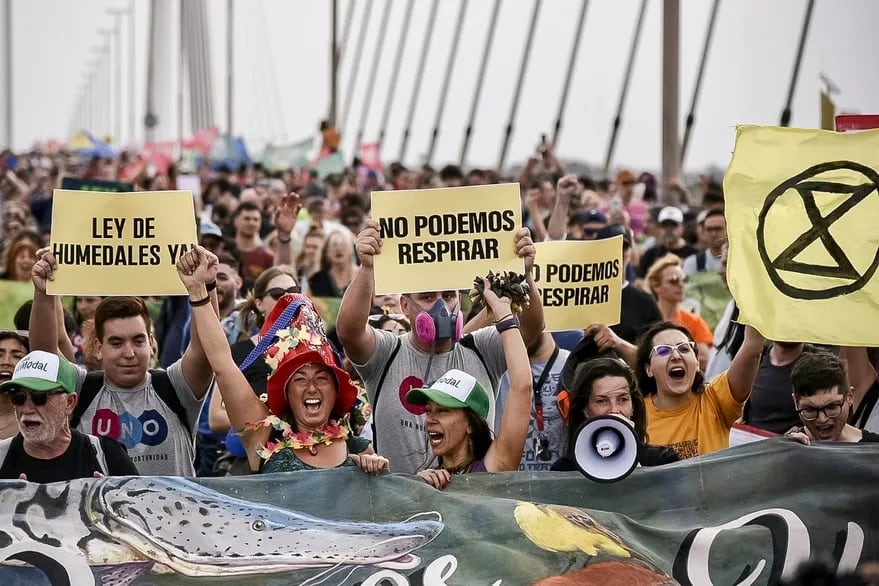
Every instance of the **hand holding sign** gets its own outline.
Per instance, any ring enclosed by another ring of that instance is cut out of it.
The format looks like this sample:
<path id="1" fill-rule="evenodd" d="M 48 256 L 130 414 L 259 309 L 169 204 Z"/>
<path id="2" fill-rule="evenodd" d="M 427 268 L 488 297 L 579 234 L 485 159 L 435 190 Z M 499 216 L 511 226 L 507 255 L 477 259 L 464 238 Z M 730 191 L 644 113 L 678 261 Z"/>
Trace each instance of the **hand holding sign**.
<path id="1" fill-rule="evenodd" d="M 45 247 L 38 250 L 36 253 L 37 260 L 32 269 L 32 281 L 36 290 L 42 293 L 46 292 L 48 280 L 49 281 L 54 279 L 54 272 L 57 267 L 56 261 L 49 247 Z"/>
<path id="2" fill-rule="evenodd" d="M 356 240 L 355 248 L 362 267 L 372 268 L 374 265 L 374 256 L 381 253 L 382 241 L 380 235 L 380 227 L 378 222 L 373 219 L 367 219 L 363 230 L 361 231 Z"/>
<path id="3" fill-rule="evenodd" d="M 516 253 L 518 257 L 523 259 L 525 267 L 525 275 L 530 274 L 536 257 L 536 250 L 528 228 L 521 228 L 516 232 L 515 241 Z"/>

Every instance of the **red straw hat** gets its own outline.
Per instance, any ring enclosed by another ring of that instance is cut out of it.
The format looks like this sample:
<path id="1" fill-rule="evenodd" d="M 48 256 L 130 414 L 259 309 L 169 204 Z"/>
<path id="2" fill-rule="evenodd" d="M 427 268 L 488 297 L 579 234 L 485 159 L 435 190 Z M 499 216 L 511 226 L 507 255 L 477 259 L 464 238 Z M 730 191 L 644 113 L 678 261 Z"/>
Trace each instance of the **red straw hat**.
<path id="1" fill-rule="evenodd" d="M 275 416 L 284 417 L 290 410 L 286 393 L 287 382 L 298 369 L 311 362 L 318 362 L 330 368 L 335 374 L 338 384 L 338 391 L 332 413 L 337 417 L 341 417 L 350 411 L 357 397 L 357 390 L 348 373 L 338 366 L 333 349 L 326 336 L 322 321 L 310 299 L 300 294 L 285 294 L 275 305 L 259 334 L 260 339 L 272 334 L 271 344 L 264 353 L 265 361 L 272 370 L 267 382 L 268 407 Z"/>

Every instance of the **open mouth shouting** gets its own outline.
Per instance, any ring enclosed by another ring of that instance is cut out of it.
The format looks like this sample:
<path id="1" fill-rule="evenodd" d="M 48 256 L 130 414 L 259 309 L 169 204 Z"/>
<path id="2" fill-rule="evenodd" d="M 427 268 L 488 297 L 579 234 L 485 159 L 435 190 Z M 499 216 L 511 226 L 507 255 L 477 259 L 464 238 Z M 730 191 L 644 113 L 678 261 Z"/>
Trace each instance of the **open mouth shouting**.
<path id="1" fill-rule="evenodd" d="M 322 404 L 321 400 L 317 398 L 310 398 L 304 400 L 304 404 L 305 412 L 312 415 L 316 415 L 320 412 Z"/>

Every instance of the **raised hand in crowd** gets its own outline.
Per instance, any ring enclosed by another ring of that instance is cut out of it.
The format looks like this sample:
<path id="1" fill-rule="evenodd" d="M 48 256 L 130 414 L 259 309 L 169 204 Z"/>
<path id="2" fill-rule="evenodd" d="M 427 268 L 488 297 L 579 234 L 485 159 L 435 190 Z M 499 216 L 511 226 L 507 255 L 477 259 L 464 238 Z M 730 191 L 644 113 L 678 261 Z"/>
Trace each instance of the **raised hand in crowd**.
<path id="1" fill-rule="evenodd" d="M 293 263 L 292 234 L 302 207 L 301 199 L 298 193 L 291 192 L 281 198 L 274 210 L 272 221 L 277 233 L 278 246 L 274 265 L 288 265 Z"/>
<path id="2" fill-rule="evenodd" d="M 550 217 L 547 232 L 550 240 L 561 240 L 565 239 L 570 211 L 572 201 L 577 201 L 579 206 L 579 200 L 582 194 L 583 189 L 576 175 L 571 174 L 563 176 L 557 183 L 556 194 L 556 199 L 554 207 Z"/>

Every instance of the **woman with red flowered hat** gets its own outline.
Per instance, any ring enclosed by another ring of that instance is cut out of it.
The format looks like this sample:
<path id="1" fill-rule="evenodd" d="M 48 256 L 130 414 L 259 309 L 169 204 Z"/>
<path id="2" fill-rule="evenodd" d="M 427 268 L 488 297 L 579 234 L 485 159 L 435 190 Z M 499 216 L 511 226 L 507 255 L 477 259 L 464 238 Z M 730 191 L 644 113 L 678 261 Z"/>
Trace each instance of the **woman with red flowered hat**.
<path id="1" fill-rule="evenodd" d="M 248 364 L 236 365 L 217 317 L 210 303 L 205 281 L 211 253 L 197 246 L 177 262 L 178 274 L 189 292 L 193 323 L 212 368 L 232 425 L 241 435 L 252 471 L 275 472 L 328 468 L 356 465 L 368 473 L 381 473 L 389 470 L 388 460 L 375 454 L 368 440 L 354 436 L 348 424 L 349 414 L 359 406 L 357 389 L 346 372 L 338 366 L 334 353 L 326 337 L 322 322 L 310 300 L 299 294 L 287 294 L 279 300 L 265 321 L 253 357 L 264 354 L 266 363 L 272 368 L 267 385 L 267 397 L 265 402 L 256 396 L 241 371 Z"/>

